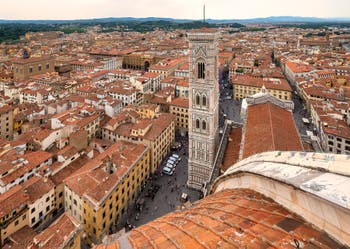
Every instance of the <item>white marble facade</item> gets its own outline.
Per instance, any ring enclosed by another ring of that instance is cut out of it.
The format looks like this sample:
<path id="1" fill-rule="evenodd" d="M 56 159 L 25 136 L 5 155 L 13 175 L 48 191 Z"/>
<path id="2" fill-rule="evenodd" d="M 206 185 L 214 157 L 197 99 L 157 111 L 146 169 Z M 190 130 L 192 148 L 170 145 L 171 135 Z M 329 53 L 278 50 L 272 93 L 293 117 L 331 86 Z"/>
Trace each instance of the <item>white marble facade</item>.
<path id="1" fill-rule="evenodd" d="M 188 34 L 190 45 L 190 61 L 189 104 L 189 149 L 188 186 L 197 189 L 202 189 L 204 183 L 208 181 L 213 168 L 216 152 L 216 145 L 218 141 L 218 112 L 219 106 L 218 102 L 219 98 L 218 69 L 217 60 L 218 62 L 218 50 L 217 33 L 210 30 L 198 30 Z"/>

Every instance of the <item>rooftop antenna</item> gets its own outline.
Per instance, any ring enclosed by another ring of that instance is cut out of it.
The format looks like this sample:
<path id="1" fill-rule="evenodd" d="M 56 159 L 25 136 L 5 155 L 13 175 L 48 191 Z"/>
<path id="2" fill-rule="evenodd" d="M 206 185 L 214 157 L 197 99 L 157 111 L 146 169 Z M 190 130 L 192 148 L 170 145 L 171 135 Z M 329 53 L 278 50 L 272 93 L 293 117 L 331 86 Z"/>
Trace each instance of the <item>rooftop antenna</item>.
<path id="1" fill-rule="evenodd" d="M 205 23 L 205 3 L 203 6 L 203 23 Z"/>

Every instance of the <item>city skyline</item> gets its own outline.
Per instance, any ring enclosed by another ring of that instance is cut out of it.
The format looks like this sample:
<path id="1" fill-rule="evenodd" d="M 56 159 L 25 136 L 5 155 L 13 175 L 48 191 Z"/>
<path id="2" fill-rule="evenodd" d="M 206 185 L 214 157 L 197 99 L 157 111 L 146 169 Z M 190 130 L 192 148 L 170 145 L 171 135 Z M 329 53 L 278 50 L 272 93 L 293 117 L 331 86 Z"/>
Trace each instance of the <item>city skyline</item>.
<path id="1" fill-rule="evenodd" d="M 0 11 L 0 19 L 19 20 L 61 20 L 84 19 L 114 17 L 165 17 L 181 19 L 202 19 L 203 15 L 202 8 L 205 3 L 206 7 L 206 17 L 209 19 L 244 19 L 274 16 L 298 16 L 328 18 L 350 18 L 350 2 L 346 0 L 323 0 L 319 1 L 313 0 L 307 2 L 300 0 L 285 3 L 281 6 L 280 2 L 276 0 L 268 0 L 263 2 L 255 0 L 250 0 L 238 3 L 227 0 L 218 0 L 220 1 L 209 0 L 205 1 L 199 0 L 188 1 L 182 0 L 171 1 L 167 0 L 137 0 L 133 1 L 134 7 L 127 3 L 123 3 L 113 0 L 81 0 L 73 1 L 63 0 L 54 4 L 48 1 L 38 0 L 27 2 L 20 0 L 15 0 L 10 2 L 2 3 L 2 7 Z"/>

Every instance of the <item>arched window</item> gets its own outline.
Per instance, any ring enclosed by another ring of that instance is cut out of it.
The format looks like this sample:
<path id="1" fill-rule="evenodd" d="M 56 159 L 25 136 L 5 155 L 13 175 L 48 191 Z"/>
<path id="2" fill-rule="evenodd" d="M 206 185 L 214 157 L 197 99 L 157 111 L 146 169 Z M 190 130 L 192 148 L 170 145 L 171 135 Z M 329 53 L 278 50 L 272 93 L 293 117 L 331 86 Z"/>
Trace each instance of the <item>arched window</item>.
<path id="1" fill-rule="evenodd" d="M 205 77 L 205 66 L 204 62 L 199 62 L 198 65 L 198 79 L 204 79 Z"/>
<path id="2" fill-rule="evenodd" d="M 196 129 L 199 129 L 200 127 L 200 122 L 198 118 L 196 121 Z"/>
<path id="3" fill-rule="evenodd" d="M 198 95 L 196 95 L 196 105 L 200 105 L 200 96 Z"/>
<path id="4" fill-rule="evenodd" d="M 202 129 L 205 130 L 206 130 L 207 126 L 206 128 L 206 121 L 202 121 Z"/>
<path id="5" fill-rule="evenodd" d="M 202 101 L 202 105 L 205 106 L 207 106 L 207 100 L 205 95 L 203 95 Z"/>

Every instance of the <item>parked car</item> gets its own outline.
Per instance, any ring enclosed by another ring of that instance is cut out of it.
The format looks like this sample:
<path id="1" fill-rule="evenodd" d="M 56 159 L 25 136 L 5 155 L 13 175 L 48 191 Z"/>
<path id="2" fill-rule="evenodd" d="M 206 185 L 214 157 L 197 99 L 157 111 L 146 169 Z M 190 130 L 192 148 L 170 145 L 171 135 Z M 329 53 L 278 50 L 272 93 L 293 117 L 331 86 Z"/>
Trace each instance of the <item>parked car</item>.
<path id="1" fill-rule="evenodd" d="M 181 160 L 181 157 L 180 156 L 176 154 L 172 154 L 172 156 L 170 157 L 174 158 L 179 161 Z"/>
<path id="2" fill-rule="evenodd" d="M 175 157 L 173 155 L 168 158 L 175 161 L 179 161 L 179 158 Z"/>
<path id="3" fill-rule="evenodd" d="M 170 163 L 176 165 L 177 164 L 177 160 L 173 158 L 170 157 L 167 161 L 167 163 Z"/>
<path id="4" fill-rule="evenodd" d="M 162 171 L 163 173 L 170 176 L 173 175 L 173 170 L 168 167 L 165 166 Z"/>
<path id="5" fill-rule="evenodd" d="M 172 150 L 178 150 L 182 147 L 181 143 L 177 142 L 175 142 L 172 146 Z"/>
<path id="6" fill-rule="evenodd" d="M 169 168 L 173 170 L 174 170 L 176 166 L 175 164 L 168 163 L 164 166 Z"/>

